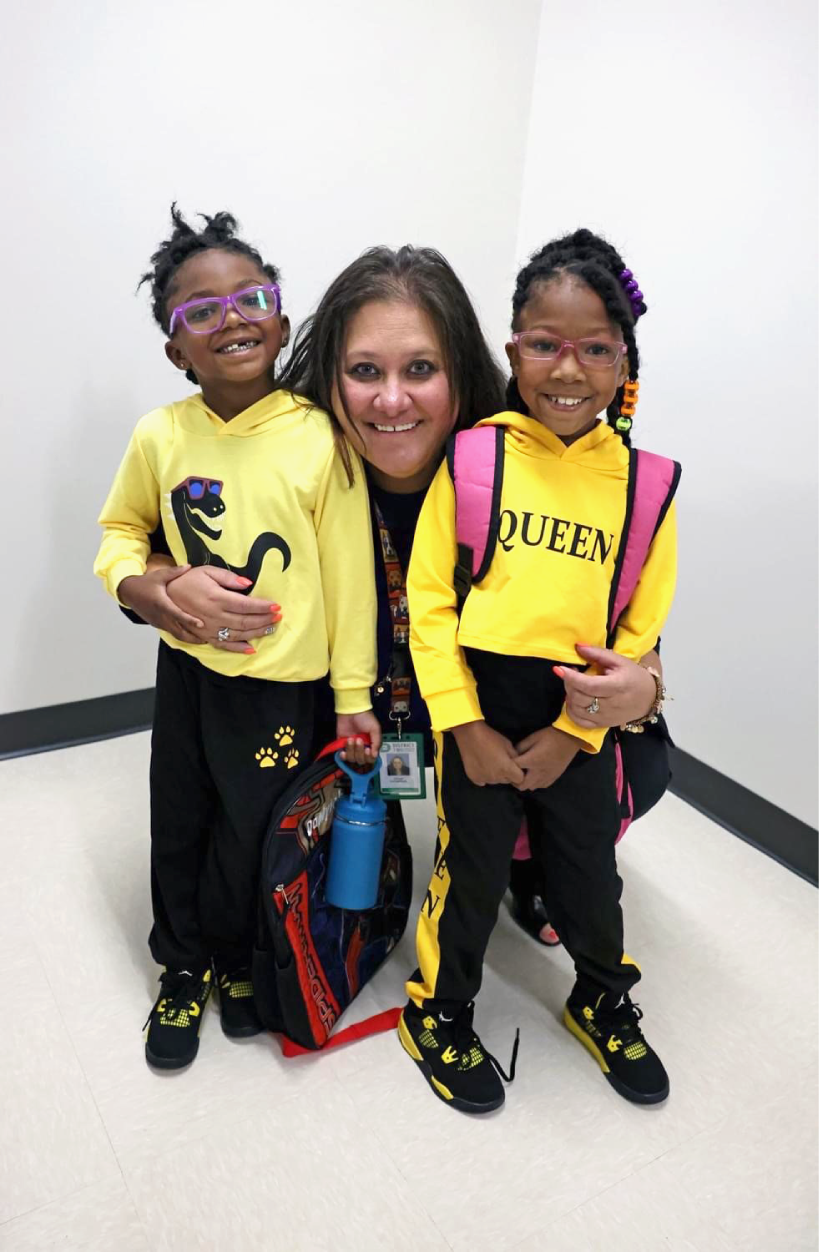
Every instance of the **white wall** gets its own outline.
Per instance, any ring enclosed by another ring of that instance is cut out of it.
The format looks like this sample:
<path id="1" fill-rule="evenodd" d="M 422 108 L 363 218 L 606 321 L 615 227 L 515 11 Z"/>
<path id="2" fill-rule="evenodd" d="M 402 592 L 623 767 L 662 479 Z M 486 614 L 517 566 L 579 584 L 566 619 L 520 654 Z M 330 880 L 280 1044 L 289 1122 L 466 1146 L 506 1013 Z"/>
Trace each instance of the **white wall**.
<path id="1" fill-rule="evenodd" d="M 652 308 L 639 330 L 645 365 L 637 427 L 639 442 L 682 459 L 680 586 L 664 645 L 679 745 L 807 821 L 816 822 L 816 511 L 814 10 L 812 0 L 793 0 L 777 10 L 759 0 L 746 3 L 549 0 L 534 0 L 418 0 L 411 6 L 368 0 L 225 4 L 223 0 L 143 0 L 132 6 L 33 0 L 6 13 L 0 80 L 5 101 L 5 191 L 0 203 L 6 296 L 0 304 L 5 539 L 4 646 L 0 651 L 0 713 L 138 688 L 151 683 L 154 639 L 121 621 L 90 572 L 98 537 L 95 519 L 132 426 L 141 412 L 182 392 L 136 281 L 165 230 L 172 197 L 188 212 L 228 207 L 284 273 L 286 306 L 296 322 L 310 309 L 329 279 L 361 249 L 376 242 L 434 244 L 448 255 L 468 283 L 495 344 L 503 344 L 516 265 L 549 236 L 584 223 L 609 233 L 637 272 Z"/>
<path id="2" fill-rule="evenodd" d="M 635 433 L 637 443 L 683 461 L 679 498 L 681 569 L 676 605 L 664 637 L 664 659 L 675 702 L 670 708 L 671 729 L 682 748 L 811 824 L 816 824 L 817 633 L 816 160 L 815 81 L 816 15 L 814 0 L 796 0 L 774 7 L 766 0 L 687 0 L 682 4 L 640 0 L 609 6 L 590 0 L 544 0 L 518 242 L 518 261 L 556 233 L 584 224 L 608 234 L 637 274 L 651 310 L 638 329 L 644 364 Z"/>
<path id="3" fill-rule="evenodd" d="M 3 646 L 0 650 L 0 713 L 150 686 L 156 637 L 127 625 L 90 572 L 99 537 L 96 518 L 132 427 L 141 413 L 184 392 L 185 384 L 164 359 L 161 334 L 150 319 L 147 292 L 133 292 L 155 246 L 166 233 L 171 198 L 189 212 L 231 208 L 248 234 L 283 270 L 285 306 L 297 323 L 309 311 L 329 280 L 367 245 L 412 243 L 438 246 L 463 275 L 498 343 L 503 343 L 508 267 L 514 252 L 540 0 L 415 0 L 411 5 L 362 0 L 275 3 L 270 0 L 140 0 L 130 5 L 33 0 L 4 11 L 0 77 L 4 100 L 4 194 L 0 197 L 4 290 L 1 309 L 4 542 Z"/>

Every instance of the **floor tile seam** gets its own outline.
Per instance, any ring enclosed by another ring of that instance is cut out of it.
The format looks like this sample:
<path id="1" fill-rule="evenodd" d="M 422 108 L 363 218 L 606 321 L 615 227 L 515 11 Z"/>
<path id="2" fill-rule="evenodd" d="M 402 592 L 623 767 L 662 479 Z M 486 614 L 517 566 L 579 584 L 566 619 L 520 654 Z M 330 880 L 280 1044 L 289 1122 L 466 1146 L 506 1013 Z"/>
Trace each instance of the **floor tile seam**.
<path id="1" fill-rule="evenodd" d="M 415 1204 L 419 1204 L 419 1200 L 411 1182 L 402 1169 L 376 1128 L 371 1128 L 370 1132 L 373 1139 L 390 1162 L 393 1168 L 406 1187 L 409 1194 L 413 1197 Z M 447 1248 L 454 1249 L 454 1245 L 449 1240 L 427 1208 L 422 1199 L 419 1206 L 426 1215 L 432 1226 L 440 1236 Z M 340 1087 L 351 1108 L 353 1116 L 356 1111 L 355 1103 L 349 1092 L 344 1089 L 339 1075 L 333 1075 L 331 1080 Z"/>
<path id="2" fill-rule="evenodd" d="M 668 1156 L 681 1149 L 688 1147 L 698 1139 L 721 1127 L 730 1120 L 731 1114 L 724 1114 L 700 1128 L 692 1134 L 686 1136 L 665 1148 L 650 1160 L 636 1167 L 630 1175 L 635 1177 Z"/>
<path id="3" fill-rule="evenodd" d="M 633 1168 L 621 1177 L 589 1195 L 571 1208 L 548 1220 L 541 1228 L 544 1232 L 557 1223 L 566 1219 L 602 1196 L 627 1182 L 639 1172 L 638 1168 Z M 515 1252 L 531 1239 L 531 1235 L 527 1235 L 510 1249 L 510 1252 Z M 533 1191 L 531 1194 L 533 1199 L 539 1195 L 539 1191 Z M 529 1192 L 523 1199 L 524 1204 L 529 1198 Z"/>
<path id="4" fill-rule="evenodd" d="M 104 1175 L 82 1185 L 51 1196 L 46 1200 L 11 1216 L 0 1220 L 0 1231 L 14 1222 L 31 1216 L 53 1205 L 63 1204 L 86 1191 L 96 1188 L 102 1183 L 116 1178 L 118 1174 L 112 1170 L 110 1174 Z"/>
<path id="5" fill-rule="evenodd" d="M 153 1252 L 154 1245 L 149 1235 L 148 1230 L 133 1193 L 130 1186 L 129 1180 L 118 1158 L 118 1161 L 127 1197 L 131 1205 L 144 1237 L 146 1247 L 149 1252 Z"/>
<path id="6" fill-rule="evenodd" d="M 599 1199 L 610 1191 L 622 1185 L 632 1179 L 676 1149 L 686 1146 L 701 1135 L 707 1133 L 728 1119 L 723 1117 L 671 1145 L 648 1160 L 632 1168 L 620 1178 L 583 1199 L 580 1203 L 563 1213 L 549 1220 L 543 1227 L 544 1231 L 556 1223 L 565 1219 L 594 1201 Z M 525 1236 L 520 1243 L 513 1245 L 509 1252 L 514 1252 L 525 1244 L 529 1236 Z"/>
<path id="7" fill-rule="evenodd" d="M 196 1132 L 193 1137 L 186 1137 L 184 1141 L 180 1141 L 159 1152 L 152 1151 L 150 1158 L 138 1158 L 131 1167 L 128 1157 L 135 1155 L 132 1149 L 121 1151 L 113 1149 L 125 1182 L 128 1187 L 128 1172 L 136 1172 L 150 1162 L 152 1164 L 181 1150 L 186 1150 L 199 1143 L 213 1133 L 214 1123 L 203 1116 L 201 1120 L 201 1132 Z M 270 1110 L 260 1110 L 257 1105 L 253 1110 L 244 1112 L 238 1115 L 234 1121 L 234 1115 L 219 1114 L 219 1130 L 226 1125 L 233 1131 L 237 1131 L 246 1124 L 252 1122 Z M 277 1100 L 277 1109 L 299 1097 L 302 1093 L 297 1090 L 286 1096 Z"/>
<path id="8" fill-rule="evenodd" d="M 67 1023 L 41 954 L 35 943 L 35 952 L 64 1032 L 68 1040 L 87 1091 L 91 1100 L 101 1128 L 111 1151 L 112 1157 L 121 1178 L 125 1182 L 123 1171 L 107 1125 L 100 1109 L 93 1087 L 79 1053 L 71 1031 Z"/>

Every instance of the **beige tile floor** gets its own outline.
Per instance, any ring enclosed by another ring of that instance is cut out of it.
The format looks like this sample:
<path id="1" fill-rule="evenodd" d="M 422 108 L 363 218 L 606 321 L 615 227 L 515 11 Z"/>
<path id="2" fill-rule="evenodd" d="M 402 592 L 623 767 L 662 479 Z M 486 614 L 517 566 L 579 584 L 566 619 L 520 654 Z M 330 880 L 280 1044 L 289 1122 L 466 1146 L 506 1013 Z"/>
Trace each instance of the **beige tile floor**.
<path id="1" fill-rule="evenodd" d="M 518 1074 L 503 1111 L 481 1120 L 463 1118 L 435 1100 L 391 1035 L 321 1056 L 285 1062 L 272 1038 L 231 1043 L 221 1034 L 215 1007 L 207 1013 L 198 1061 L 188 1072 L 157 1077 L 144 1066 L 141 1028 L 153 995 L 155 973 L 144 944 L 149 921 L 146 781 L 149 737 L 141 735 L 0 764 L 0 947 L 4 1019 L 0 1035 L 0 1252 L 91 1250 L 95 1252 L 330 1252 L 437 1252 L 806 1252 L 817 1247 L 816 1085 L 817 1053 L 816 894 L 812 888 L 670 796 L 629 834 L 622 848 L 628 947 L 645 969 L 640 995 L 648 1032 L 672 1074 L 672 1096 L 662 1109 L 637 1109 L 618 1098 L 557 1018 L 572 977 L 564 951 L 544 952 L 515 929 L 504 910 L 490 948 L 477 1025 L 489 1048 L 507 1057 L 515 1025 L 522 1035 Z M 356 1006 L 360 1016 L 399 1002 L 413 947 L 408 938 Z M 408 805 L 419 898 L 433 847 L 429 807 Z"/>

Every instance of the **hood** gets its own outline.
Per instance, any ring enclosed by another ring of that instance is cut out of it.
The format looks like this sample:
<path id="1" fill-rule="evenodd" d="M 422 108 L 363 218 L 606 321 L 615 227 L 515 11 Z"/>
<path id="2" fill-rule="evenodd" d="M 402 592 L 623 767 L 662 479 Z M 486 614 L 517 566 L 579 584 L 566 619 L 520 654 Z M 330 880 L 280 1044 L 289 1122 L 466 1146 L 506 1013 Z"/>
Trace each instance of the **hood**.
<path id="1" fill-rule="evenodd" d="M 601 451 L 611 455 L 613 468 L 628 459 L 628 452 L 619 435 L 603 420 L 599 420 L 594 428 L 570 445 L 565 445 L 558 436 L 537 420 L 515 411 L 505 411 L 478 422 L 477 426 L 504 426 L 508 432 L 507 447 L 524 455 L 539 457 L 555 457 L 568 461 L 582 462 L 593 457 L 596 467 L 600 467 Z"/>

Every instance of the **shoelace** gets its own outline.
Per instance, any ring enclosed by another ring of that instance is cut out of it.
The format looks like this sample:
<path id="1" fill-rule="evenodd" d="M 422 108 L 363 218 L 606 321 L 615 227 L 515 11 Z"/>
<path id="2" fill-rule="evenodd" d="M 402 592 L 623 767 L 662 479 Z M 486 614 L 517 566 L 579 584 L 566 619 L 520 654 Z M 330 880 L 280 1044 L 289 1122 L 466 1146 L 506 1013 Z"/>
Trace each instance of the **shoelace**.
<path id="1" fill-rule="evenodd" d="M 504 1081 L 508 1083 L 514 1082 L 520 1035 L 520 1031 L 517 1027 L 512 1052 L 508 1075 L 497 1059 L 484 1046 L 473 1029 L 474 1002 L 469 1002 L 451 1019 L 441 1018 L 451 1029 L 455 1045 L 463 1056 L 468 1056 L 472 1047 L 477 1045 Z"/>
<path id="2" fill-rule="evenodd" d="M 645 1043 L 639 1023 L 643 1016 L 643 1012 L 637 1004 L 632 1003 L 627 993 L 620 1004 L 613 1009 L 601 1010 L 596 1016 L 597 1022 L 607 1030 L 615 1030 L 620 1036 L 625 1046 L 638 1041 Z"/>
<path id="3" fill-rule="evenodd" d="M 190 976 L 184 978 L 176 990 L 172 992 L 162 1016 L 172 1021 L 179 1012 L 187 1009 L 196 999 L 201 986 L 201 978 Z M 156 1006 L 163 997 L 167 998 L 166 984 L 181 976 L 165 972 L 160 977 L 160 985 L 162 989 L 143 1026 L 143 1030 L 148 1026 Z"/>

